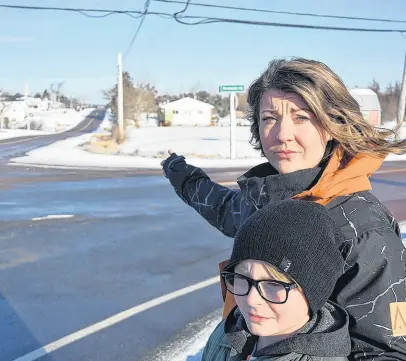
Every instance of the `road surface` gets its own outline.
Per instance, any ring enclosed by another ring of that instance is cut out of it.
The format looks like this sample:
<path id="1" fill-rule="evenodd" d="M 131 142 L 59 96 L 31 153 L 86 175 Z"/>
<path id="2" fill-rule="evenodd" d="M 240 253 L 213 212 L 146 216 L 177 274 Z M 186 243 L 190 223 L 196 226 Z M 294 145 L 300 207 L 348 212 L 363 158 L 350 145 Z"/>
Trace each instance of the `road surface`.
<path id="1" fill-rule="evenodd" d="M 76 126 L 69 130 L 61 133 L 55 134 L 22 137 L 0 140 L 0 160 L 6 160 L 12 157 L 20 156 L 32 150 L 52 143 L 56 141 L 63 140 L 68 138 L 95 131 L 104 119 L 105 111 L 103 110 L 94 110 L 81 122 Z"/>

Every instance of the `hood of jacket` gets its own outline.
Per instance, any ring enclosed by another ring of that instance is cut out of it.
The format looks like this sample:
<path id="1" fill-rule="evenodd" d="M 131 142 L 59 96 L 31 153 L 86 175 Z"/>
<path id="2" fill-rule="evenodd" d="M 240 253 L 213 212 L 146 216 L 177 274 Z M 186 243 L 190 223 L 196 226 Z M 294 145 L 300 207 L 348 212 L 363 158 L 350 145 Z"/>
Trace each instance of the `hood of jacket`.
<path id="1" fill-rule="evenodd" d="M 349 318 L 347 312 L 342 308 L 336 304 L 329 302 L 295 335 L 263 348 L 256 351 L 253 356 L 258 357 L 266 356 L 273 357 L 277 357 L 290 354 L 301 355 L 306 355 L 318 357 L 345 357 L 349 355 L 351 351 L 351 343 L 349 333 Z M 245 357 L 251 353 L 258 337 L 251 334 L 239 309 L 236 307 L 227 317 L 224 324 L 225 338 L 235 351 Z"/>
<path id="2" fill-rule="evenodd" d="M 325 205 L 337 197 L 363 191 L 368 191 L 372 189 L 369 177 L 380 168 L 384 160 L 384 157 L 377 157 L 366 154 L 357 154 L 344 164 L 343 151 L 340 147 L 336 147 L 327 158 L 329 159 L 317 167 L 310 169 L 306 169 L 286 174 L 279 174 L 277 171 L 269 162 L 263 163 L 251 169 L 236 180 L 241 190 L 249 192 L 249 198 L 255 199 L 257 205 L 263 205 L 275 200 L 290 198 L 307 198 L 318 203 Z"/>

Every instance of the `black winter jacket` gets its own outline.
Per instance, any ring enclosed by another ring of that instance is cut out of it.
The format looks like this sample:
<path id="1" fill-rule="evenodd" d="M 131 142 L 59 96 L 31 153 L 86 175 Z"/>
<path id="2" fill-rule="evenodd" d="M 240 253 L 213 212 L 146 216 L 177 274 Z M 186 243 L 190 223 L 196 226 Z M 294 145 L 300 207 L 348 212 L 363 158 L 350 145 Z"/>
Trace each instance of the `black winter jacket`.
<path id="1" fill-rule="evenodd" d="M 406 301 L 405 279 L 406 280 L 404 247 L 401 240 L 400 229 L 396 220 L 371 192 L 365 191 L 336 198 L 326 206 L 332 217 L 341 227 L 345 235 L 345 242 L 337 245 L 345 260 L 344 274 L 337 283 L 331 300 L 346 309 L 350 316 L 350 332 L 352 343 L 351 359 L 362 360 L 406 360 L 406 337 L 392 337 L 390 303 Z M 165 173 L 180 198 L 195 210 L 213 226 L 229 237 L 233 237 L 240 226 L 253 212 L 269 202 L 290 198 L 313 186 L 322 172 L 321 168 L 303 170 L 292 173 L 280 175 L 267 163 L 255 167 L 238 179 L 239 190 L 233 190 L 213 182 L 203 170 L 186 163 L 184 157 L 173 155 L 164 164 Z"/>

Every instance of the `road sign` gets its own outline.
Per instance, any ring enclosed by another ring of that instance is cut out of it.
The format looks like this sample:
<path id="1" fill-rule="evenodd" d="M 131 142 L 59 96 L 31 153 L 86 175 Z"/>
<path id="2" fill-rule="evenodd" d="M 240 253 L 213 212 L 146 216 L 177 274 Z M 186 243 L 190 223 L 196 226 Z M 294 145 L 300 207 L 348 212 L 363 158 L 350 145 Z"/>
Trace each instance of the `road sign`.
<path id="1" fill-rule="evenodd" d="M 244 85 L 220 85 L 219 87 L 219 91 L 222 92 L 243 92 L 244 90 Z"/>

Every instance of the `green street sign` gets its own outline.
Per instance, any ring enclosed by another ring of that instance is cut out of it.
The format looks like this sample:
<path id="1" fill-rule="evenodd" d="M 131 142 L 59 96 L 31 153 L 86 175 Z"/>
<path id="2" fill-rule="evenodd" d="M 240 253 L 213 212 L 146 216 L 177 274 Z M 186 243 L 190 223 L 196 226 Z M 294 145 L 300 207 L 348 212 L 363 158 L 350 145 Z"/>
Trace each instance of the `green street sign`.
<path id="1" fill-rule="evenodd" d="M 244 90 L 244 85 L 220 85 L 219 87 L 219 91 L 222 92 L 243 92 Z"/>

